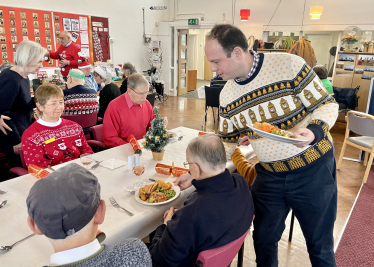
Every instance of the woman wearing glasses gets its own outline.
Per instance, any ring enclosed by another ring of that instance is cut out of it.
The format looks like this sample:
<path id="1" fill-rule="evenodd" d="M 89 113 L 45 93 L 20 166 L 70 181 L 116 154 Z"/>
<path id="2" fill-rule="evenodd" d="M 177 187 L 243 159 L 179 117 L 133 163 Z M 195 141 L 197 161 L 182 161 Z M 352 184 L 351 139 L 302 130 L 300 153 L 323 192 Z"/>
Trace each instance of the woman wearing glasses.
<path id="1" fill-rule="evenodd" d="M 99 108 L 98 117 L 104 118 L 104 115 L 107 108 L 110 102 L 114 99 L 121 95 L 120 91 L 117 85 L 113 83 L 111 83 L 112 74 L 110 70 L 103 66 L 99 66 L 94 68 L 94 78 L 98 85 L 98 91 L 100 91 Z"/>
<path id="2" fill-rule="evenodd" d="M 45 168 L 78 158 L 82 154 L 93 154 L 92 150 L 87 143 L 82 127 L 78 124 L 69 120 L 61 119 L 61 115 L 64 109 L 64 95 L 62 90 L 57 86 L 53 84 L 42 84 L 35 93 L 35 100 L 37 108 L 40 114 L 40 118 L 31 125 L 24 133 L 22 137 L 22 145 L 23 153 L 26 165 L 33 164 Z"/>

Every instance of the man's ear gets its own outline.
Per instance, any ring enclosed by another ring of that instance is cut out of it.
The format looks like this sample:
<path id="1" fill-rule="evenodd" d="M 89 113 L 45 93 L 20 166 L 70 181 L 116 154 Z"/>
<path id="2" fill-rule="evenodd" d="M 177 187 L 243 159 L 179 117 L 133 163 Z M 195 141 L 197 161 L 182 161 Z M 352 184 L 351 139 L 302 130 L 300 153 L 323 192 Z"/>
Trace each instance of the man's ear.
<path id="1" fill-rule="evenodd" d="M 100 203 L 98 208 L 94 216 L 94 223 L 98 225 L 103 223 L 105 216 L 106 209 L 106 205 L 104 200 L 100 200 Z"/>
<path id="2" fill-rule="evenodd" d="M 43 235 L 43 234 L 39 229 L 35 222 L 32 220 L 30 216 L 27 217 L 27 222 L 31 230 L 37 235 Z"/>
<path id="3" fill-rule="evenodd" d="M 234 58 L 240 60 L 243 58 L 243 50 L 239 47 L 235 47 L 232 52 L 232 56 L 236 57 Z"/>

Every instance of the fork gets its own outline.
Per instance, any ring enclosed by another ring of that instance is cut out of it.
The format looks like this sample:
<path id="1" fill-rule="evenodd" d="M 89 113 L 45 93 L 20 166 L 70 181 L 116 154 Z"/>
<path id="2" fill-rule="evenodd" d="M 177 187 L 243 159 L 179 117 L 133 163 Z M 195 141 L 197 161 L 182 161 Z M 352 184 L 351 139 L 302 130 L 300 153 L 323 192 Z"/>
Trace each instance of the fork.
<path id="1" fill-rule="evenodd" d="M 129 211 L 125 209 L 117 203 L 115 199 L 112 197 L 109 198 L 109 199 L 112 205 L 117 208 L 121 208 L 122 209 L 126 212 L 131 216 L 135 215 Z"/>
<path id="2" fill-rule="evenodd" d="M 0 195 L 3 194 L 4 194 L 8 191 L 4 191 L 0 190 Z"/>
<path id="3" fill-rule="evenodd" d="M 0 246 L 0 251 L 8 251 L 12 249 L 13 247 L 14 246 L 19 243 L 35 235 L 35 233 L 34 233 L 30 235 L 25 238 L 22 239 L 13 244 L 14 245 L 8 246 Z"/>

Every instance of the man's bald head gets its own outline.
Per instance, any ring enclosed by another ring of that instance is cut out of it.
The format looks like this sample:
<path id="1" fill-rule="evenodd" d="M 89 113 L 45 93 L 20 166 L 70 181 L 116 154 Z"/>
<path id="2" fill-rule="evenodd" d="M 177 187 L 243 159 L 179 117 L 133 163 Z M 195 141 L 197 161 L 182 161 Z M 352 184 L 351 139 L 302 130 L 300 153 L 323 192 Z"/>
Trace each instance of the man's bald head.
<path id="1" fill-rule="evenodd" d="M 70 33 L 66 31 L 61 31 L 58 38 L 59 38 L 61 42 L 63 45 L 67 45 L 71 40 L 71 36 L 72 37 Z"/>

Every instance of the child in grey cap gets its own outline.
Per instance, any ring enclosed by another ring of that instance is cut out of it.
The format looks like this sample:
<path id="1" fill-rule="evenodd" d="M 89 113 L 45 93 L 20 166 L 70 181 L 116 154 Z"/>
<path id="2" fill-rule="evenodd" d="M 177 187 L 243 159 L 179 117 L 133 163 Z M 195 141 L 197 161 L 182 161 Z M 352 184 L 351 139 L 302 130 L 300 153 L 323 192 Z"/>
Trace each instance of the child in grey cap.
<path id="1" fill-rule="evenodd" d="M 75 163 L 71 163 L 50 174 L 45 178 L 38 180 L 32 187 L 26 200 L 29 215 L 27 219 L 29 226 L 34 233 L 47 236 L 55 251 L 50 258 L 50 266 L 108 267 L 116 267 L 145 267 L 152 266 L 150 256 L 147 247 L 138 239 L 133 238 L 127 239 L 115 246 L 101 245 L 95 237 L 98 229 L 98 225 L 103 223 L 106 209 L 105 201 L 100 199 L 100 185 L 96 177 L 89 171 Z"/>

